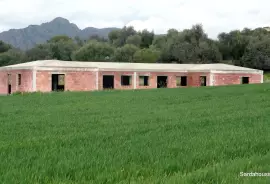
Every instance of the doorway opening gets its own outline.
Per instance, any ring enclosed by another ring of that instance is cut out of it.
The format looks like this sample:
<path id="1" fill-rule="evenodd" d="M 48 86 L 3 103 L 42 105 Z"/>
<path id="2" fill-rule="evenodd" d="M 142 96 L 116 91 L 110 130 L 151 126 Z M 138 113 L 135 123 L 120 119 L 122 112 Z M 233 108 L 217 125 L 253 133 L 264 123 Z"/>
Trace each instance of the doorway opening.
<path id="1" fill-rule="evenodd" d="M 11 85 L 8 85 L 8 94 L 11 94 Z"/>
<path id="2" fill-rule="evenodd" d="M 103 89 L 114 89 L 114 76 L 112 75 L 103 75 Z"/>
<path id="3" fill-rule="evenodd" d="M 206 86 L 206 76 L 200 76 L 200 86 Z"/>
<path id="4" fill-rule="evenodd" d="M 64 91 L 65 89 L 65 75 L 63 74 L 52 74 L 52 91 Z"/>
<path id="5" fill-rule="evenodd" d="M 8 74 L 8 84 L 7 82 L 8 88 L 8 94 L 11 94 L 12 92 L 12 83 L 11 74 Z"/>
<path id="6" fill-rule="evenodd" d="M 249 84 L 249 77 L 242 77 L 242 84 Z"/>
<path id="7" fill-rule="evenodd" d="M 139 86 L 149 86 L 149 76 L 139 76 Z"/>
<path id="8" fill-rule="evenodd" d="M 177 76 L 176 79 L 176 86 L 178 87 L 183 86 L 187 86 L 187 76 Z"/>
<path id="9" fill-rule="evenodd" d="M 167 76 L 157 76 L 157 88 L 167 88 Z"/>

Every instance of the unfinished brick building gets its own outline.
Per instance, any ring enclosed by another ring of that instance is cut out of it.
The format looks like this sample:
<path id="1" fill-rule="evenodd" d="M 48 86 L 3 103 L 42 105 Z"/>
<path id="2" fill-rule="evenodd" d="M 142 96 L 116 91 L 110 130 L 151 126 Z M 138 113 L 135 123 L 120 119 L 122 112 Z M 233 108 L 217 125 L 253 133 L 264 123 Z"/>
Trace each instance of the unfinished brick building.
<path id="1" fill-rule="evenodd" d="M 151 64 L 133 63 L 92 62 L 76 62 L 53 60 L 44 60 L 40 61 L 36 61 L 14 65 L 0 67 L 0 94 L 10 94 L 16 92 L 33 92 L 37 91 L 44 92 L 48 92 L 61 90 L 66 91 L 87 91 L 109 89 L 135 89 L 158 88 L 166 87 L 171 88 L 175 88 L 191 86 L 213 86 L 238 84 L 259 83 L 263 83 L 263 71 L 254 69 L 247 68 L 224 64 L 159 64 L 155 63 Z"/>

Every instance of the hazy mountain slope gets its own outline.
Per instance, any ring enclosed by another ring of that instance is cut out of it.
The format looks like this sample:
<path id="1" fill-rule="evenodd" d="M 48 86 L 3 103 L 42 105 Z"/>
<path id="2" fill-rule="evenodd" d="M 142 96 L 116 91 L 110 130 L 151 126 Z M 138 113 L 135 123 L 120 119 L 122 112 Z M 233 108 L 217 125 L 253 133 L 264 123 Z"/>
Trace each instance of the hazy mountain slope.
<path id="1" fill-rule="evenodd" d="M 0 33 L 0 40 L 10 44 L 15 47 L 25 50 L 29 49 L 33 47 L 37 44 L 43 43 L 45 42 L 54 36 L 59 35 L 66 35 L 73 38 L 73 37 L 78 36 L 84 40 L 92 35 L 97 35 L 103 37 L 107 37 L 109 32 L 118 28 L 104 28 L 100 29 L 91 27 L 83 29 L 83 30 L 79 29 L 76 24 L 71 23 L 66 19 L 59 17 L 50 22 L 39 25 L 31 25 L 25 28 L 21 29 L 13 29 Z"/>

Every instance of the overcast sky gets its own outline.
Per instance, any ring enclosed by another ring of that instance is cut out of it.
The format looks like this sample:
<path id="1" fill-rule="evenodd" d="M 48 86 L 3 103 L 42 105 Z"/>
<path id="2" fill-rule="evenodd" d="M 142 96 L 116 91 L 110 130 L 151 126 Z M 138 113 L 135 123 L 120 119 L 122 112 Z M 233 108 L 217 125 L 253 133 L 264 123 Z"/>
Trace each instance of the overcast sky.
<path id="1" fill-rule="evenodd" d="M 151 0 L 0 0 L 0 32 L 14 28 L 22 28 L 32 24 L 39 24 L 50 21 L 56 17 L 63 17 L 68 19 L 73 23 L 77 24 L 81 29 L 89 26 L 101 28 L 106 27 L 122 27 L 125 25 L 133 25 L 138 30 L 146 28 L 150 30 L 154 30 L 157 33 L 164 33 L 170 28 L 175 28 L 179 30 L 190 28 L 193 24 L 202 23 L 207 34 L 211 37 L 215 37 L 220 32 L 235 29 L 241 29 L 245 27 L 254 28 L 259 27 L 270 26 L 270 13 L 269 9 L 270 5 L 270 0 L 178 0 L 161 0 L 157 1 Z"/>

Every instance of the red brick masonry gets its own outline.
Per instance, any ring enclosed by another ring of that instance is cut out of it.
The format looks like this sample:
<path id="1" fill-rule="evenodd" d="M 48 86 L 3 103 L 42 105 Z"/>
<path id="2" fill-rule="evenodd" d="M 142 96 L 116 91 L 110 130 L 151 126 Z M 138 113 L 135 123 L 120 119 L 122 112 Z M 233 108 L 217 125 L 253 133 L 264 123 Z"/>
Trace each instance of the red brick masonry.
<path id="1" fill-rule="evenodd" d="M 12 75 L 11 76 L 11 89 L 12 93 L 19 91 L 22 92 L 31 92 L 32 90 L 32 85 L 33 79 L 32 81 L 33 72 L 30 70 L 12 70 L 10 71 L 0 71 L 0 94 L 7 94 L 8 92 L 8 74 Z M 21 85 L 18 84 L 18 74 L 21 74 Z"/>
<path id="2" fill-rule="evenodd" d="M 249 77 L 249 83 L 262 83 L 262 74 L 258 73 L 244 73 L 226 72 L 216 73 L 204 72 L 206 73 L 198 72 L 181 72 L 183 73 L 175 72 L 139 72 L 127 71 L 123 72 L 119 71 L 71 71 L 66 70 L 64 71 L 59 70 L 57 71 L 43 71 L 39 70 L 37 71 L 29 70 L 0 70 L 0 94 L 8 94 L 8 74 L 12 75 L 11 76 L 11 88 L 12 93 L 19 91 L 22 92 L 34 92 L 32 91 L 48 92 L 52 91 L 52 74 L 65 74 L 65 90 L 74 91 L 82 91 L 103 90 L 103 75 L 114 75 L 114 89 L 138 89 L 157 88 L 157 76 L 167 76 L 167 88 L 176 88 L 176 76 L 187 76 L 187 86 L 200 86 L 200 76 L 206 76 L 206 82 L 207 86 L 232 85 L 237 84 L 241 84 L 242 77 Z M 121 75 L 128 75 L 132 77 L 130 86 L 121 86 Z M 149 86 L 139 86 L 139 76 L 149 76 Z M 21 74 L 21 85 L 18 85 L 18 74 Z M 134 76 L 136 76 L 136 80 L 134 80 Z"/>
<path id="3" fill-rule="evenodd" d="M 249 77 L 249 83 L 261 83 L 262 77 L 262 75 L 260 74 L 256 74 L 238 73 L 228 73 L 222 74 L 218 73 L 214 75 L 214 85 L 216 86 L 227 85 L 240 84 L 241 82 L 241 78 L 242 76 L 247 77 Z"/>

